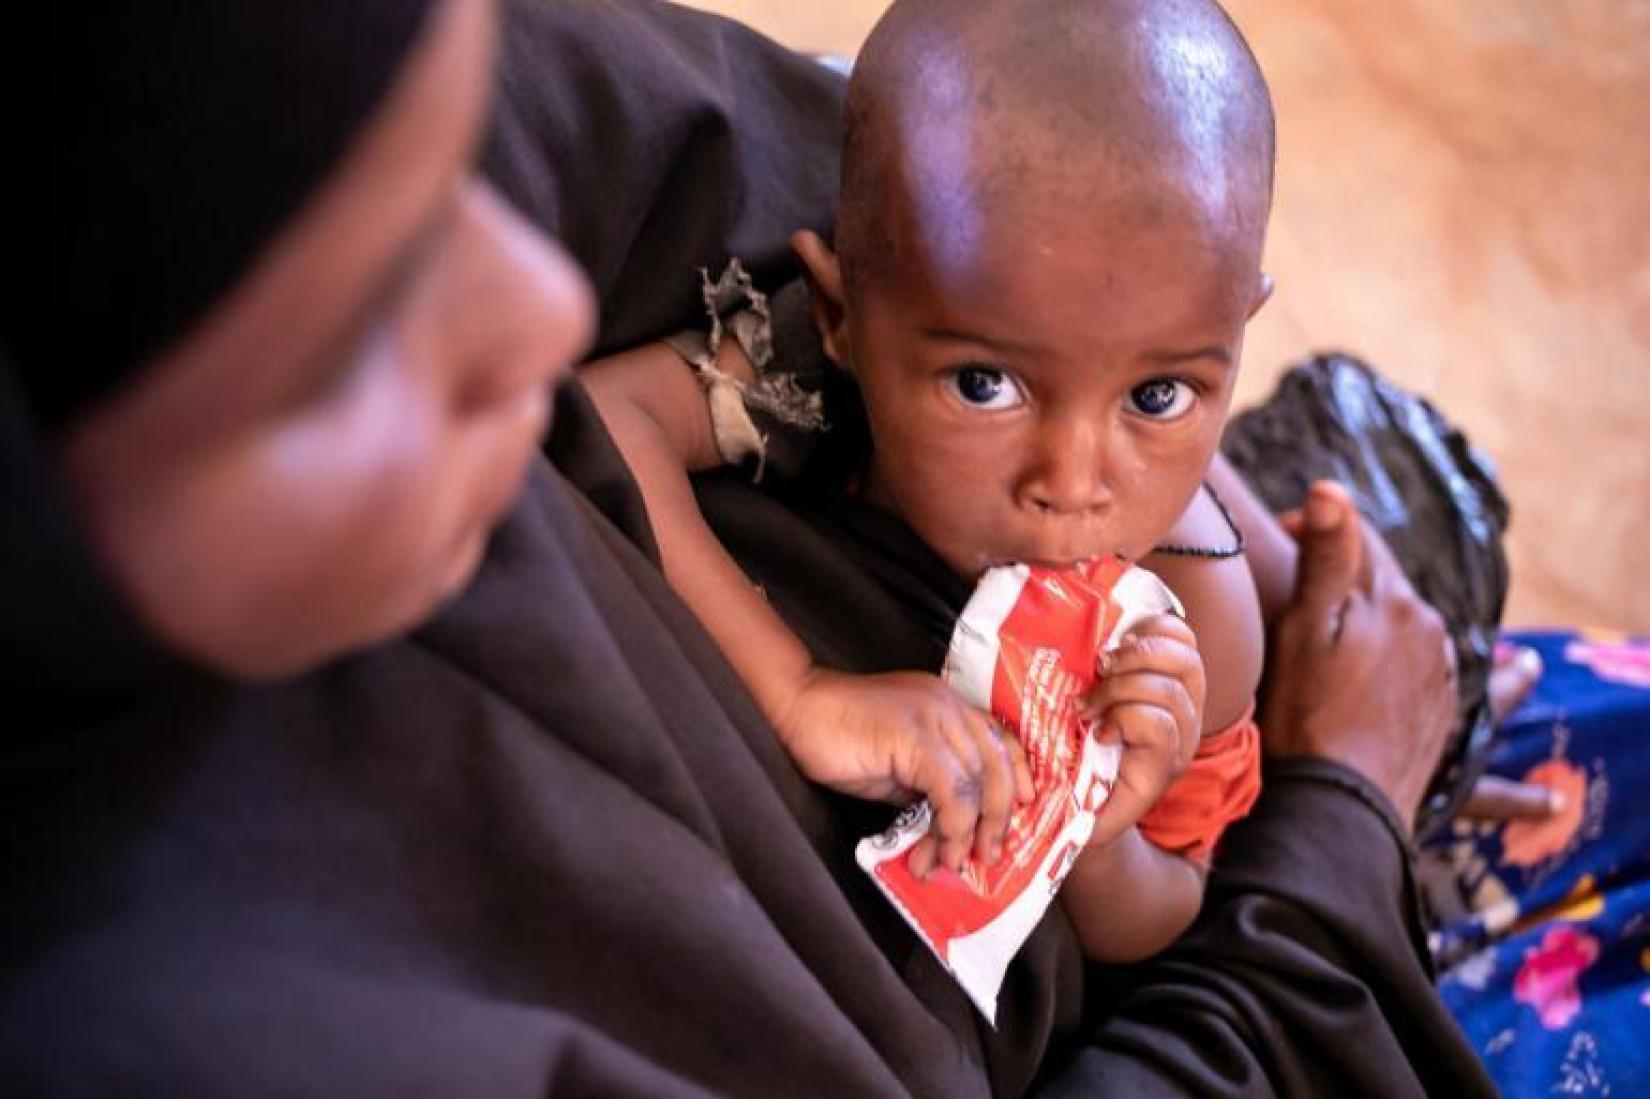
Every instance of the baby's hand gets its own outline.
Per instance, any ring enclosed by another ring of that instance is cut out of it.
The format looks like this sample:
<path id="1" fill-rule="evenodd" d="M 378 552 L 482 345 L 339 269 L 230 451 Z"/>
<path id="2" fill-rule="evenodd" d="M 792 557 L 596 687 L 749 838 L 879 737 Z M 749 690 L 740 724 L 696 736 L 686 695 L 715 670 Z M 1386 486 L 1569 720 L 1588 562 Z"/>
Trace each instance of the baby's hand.
<path id="1" fill-rule="evenodd" d="M 1185 622 L 1171 615 L 1158 615 L 1141 623 L 1126 635 L 1116 650 L 1101 655 L 1101 681 L 1083 702 L 1082 715 L 1099 721 L 1098 737 L 1104 742 L 1121 742 L 1122 750 L 1116 787 L 1099 814 L 1091 843 L 1103 845 L 1135 824 L 1161 797 L 1171 782 L 1183 772 L 1195 754 L 1200 739 L 1206 677 L 1193 632 Z"/>
<path id="2" fill-rule="evenodd" d="M 862 677 L 818 669 L 810 675 L 780 726 L 781 736 L 801 771 L 812 780 L 853 796 L 904 804 L 926 795 L 933 809 L 933 832 L 911 850 L 907 866 L 920 879 L 931 870 L 936 858 L 957 871 L 971 850 L 988 864 L 998 859 L 1013 807 L 1034 797 L 1031 773 L 1020 745 L 982 712 L 970 707 L 933 675 L 903 672 Z"/>

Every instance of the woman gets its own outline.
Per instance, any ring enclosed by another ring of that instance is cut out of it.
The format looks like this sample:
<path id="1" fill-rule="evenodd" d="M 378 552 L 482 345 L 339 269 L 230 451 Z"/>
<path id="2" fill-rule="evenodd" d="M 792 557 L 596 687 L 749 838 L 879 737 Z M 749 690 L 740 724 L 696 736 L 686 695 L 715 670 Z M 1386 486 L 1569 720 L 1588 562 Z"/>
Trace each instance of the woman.
<path id="1" fill-rule="evenodd" d="M 384 1 L 144 14 L 73 29 L 95 107 L 61 127 L 65 189 L 53 209 L 52 310 L 7 321 L 3 397 L 5 494 L 6 880 L 10 927 L 0 999 L 0 1071 L 20 1095 L 1019 1094 L 1042 1072 L 1058 1087 L 1135 1093 L 1322 1089 L 1355 1080 L 1388 1093 L 1485 1087 L 1430 989 L 1409 912 L 1405 831 L 1447 729 L 1450 700 L 1438 626 L 1332 492 L 1308 515 L 1302 582 L 1278 652 L 1271 749 L 1284 760 L 1234 846 L 1204 922 L 1079 1042 L 1083 976 L 1069 927 L 1050 921 L 1011 970 L 996 1031 L 983 1026 L 942 972 L 909 957 L 909 939 L 843 863 L 834 807 L 795 774 L 732 675 L 645 557 L 609 518 L 639 515 L 621 466 L 575 389 L 557 400 L 550 443 L 561 473 L 534 455 L 551 386 L 588 340 L 589 297 L 572 265 L 475 175 L 496 31 L 487 0 Z M 513 11 L 492 166 L 522 204 L 571 243 L 601 292 L 606 344 L 660 334 L 692 304 L 646 286 L 648 264 L 681 248 L 759 253 L 769 221 L 789 231 L 820 196 L 766 158 L 828 112 L 835 91 L 822 74 L 726 25 L 666 9 L 559 3 Z M 1384 662 L 1398 686 L 1378 699 L 1319 688 Z"/>

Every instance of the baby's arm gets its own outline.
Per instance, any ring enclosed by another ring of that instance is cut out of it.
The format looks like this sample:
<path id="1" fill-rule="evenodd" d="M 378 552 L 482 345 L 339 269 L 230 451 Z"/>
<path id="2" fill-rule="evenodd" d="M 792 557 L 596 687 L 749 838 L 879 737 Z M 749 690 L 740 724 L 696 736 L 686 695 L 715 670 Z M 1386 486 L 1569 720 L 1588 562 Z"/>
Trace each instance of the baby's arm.
<path id="1" fill-rule="evenodd" d="M 1242 557 L 1220 560 L 1155 552 L 1142 562 L 1179 594 L 1196 633 L 1207 684 L 1200 725 L 1203 736 L 1222 733 L 1249 712 L 1262 670 L 1264 622 L 1288 602 L 1294 584 L 1295 544 L 1223 458 L 1217 455 L 1207 478 L 1248 544 Z M 1149 843 L 1138 830 L 1131 830 L 1111 845 L 1094 845 L 1083 855 L 1068 882 L 1068 907 L 1089 956 L 1105 961 L 1136 961 L 1167 945 L 1190 924 L 1201 904 L 1205 871 L 1200 863 Z M 1229 544 L 1232 534 L 1212 497 L 1200 492 L 1165 542 L 1217 548 Z M 1136 904 L 1118 904 L 1120 895 L 1136 899 Z"/>
<path id="2" fill-rule="evenodd" d="M 1199 725 L 1203 736 L 1223 735 L 1250 711 L 1262 670 L 1264 618 L 1287 603 L 1294 583 L 1294 543 L 1222 457 L 1216 457 L 1207 479 L 1245 537 L 1248 550 L 1240 557 L 1219 559 L 1154 552 L 1143 563 L 1180 595 L 1197 636 L 1197 651 L 1207 683 Z M 1189 925 L 1201 904 L 1204 875 L 1202 863 L 1156 846 L 1134 828 L 1110 845 L 1095 844 L 1082 856 L 1068 883 L 1068 907 L 1089 955 L 1103 961 L 1135 961 L 1162 948 Z M 1232 533 L 1212 495 L 1199 493 L 1165 542 L 1214 548 L 1230 545 Z M 1132 897 L 1135 903 L 1119 904 L 1118 897 Z"/>
<path id="3" fill-rule="evenodd" d="M 900 802 L 927 795 L 934 809 L 934 835 L 911 853 L 912 870 L 924 874 L 936 858 L 956 869 L 971 850 L 989 861 L 1000 846 L 1014 802 L 1032 797 L 1032 779 L 1019 745 L 945 687 L 936 676 L 913 672 L 857 677 L 816 667 L 808 651 L 729 555 L 703 519 L 688 474 L 722 465 L 704 392 L 698 379 L 669 347 L 656 344 L 586 366 L 580 376 L 640 487 L 668 581 L 701 621 L 771 722 L 801 771 L 811 779 L 853 796 Z M 725 373 L 749 381 L 754 371 L 734 340 L 724 341 L 716 366 Z"/>
<path id="4" fill-rule="evenodd" d="M 1217 453 L 1209 469 L 1208 481 L 1225 504 L 1238 528 L 1243 532 L 1247 543 L 1244 558 L 1253 577 L 1264 621 L 1269 624 L 1277 620 L 1293 595 L 1299 550 L 1295 541 L 1225 458 Z"/>
<path id="5" fill-rule="evenodd" d="M 668 345 L 653 344 L 587 365 L 579 376 L 638 484 L 659 548 L 662 567 L 672 586 L 696 614 L 740 676 L 763 712 L 780 725 L 813 669 L 810 654 L 725 551 L 702 517 L 688 475 L 724 465 L 715 441 L 707 399 L 699 380 Z M 717 365 L 730 373 L 743 368 L 748 378 L 748 362 L 730 353 L 728 341 Z"/>
<path id="6" fill-rule="evenodd" d="M 1163 950 L 1189 928 L 1202 904 L 1205 871 L 1190 859 L 1165 851 L 1146 840 L 1137 828 L 1130 828 L 1110 843 L 1090 846 L 1079 858 L 1062 889 L 1065 906 L 1085 956 L 1095 961 L 1117 964 L 1141 961 Z"/>
<path id="7" fill-rule="evenodd" d="M 1151 844 L 1134 825 L 1109 839 L 1108 819 L 1137 817 L 1136 808 L 1156 803 L 1163 791 L 1156 782 L 1140 777 L 1154 774 L 1164 783 L 1188 765 L 1200 741 L 1205 693 L 1204 668 L 1191 627 L 1173 616 L 1159 616 L 1136 627 L 1117 650 L 1102 657 L 1102 680 L 1085 703 L 1085 713 L 1099 719 L 1098 738 L 1120 742 L 1142 759 L 1157 761 L 1157 767 L 1121 769 L 1118 783 L 1097 822 L 1096 838 L 1080 856 L 1061 892 L 1086 957 L 1112 963 L 1138 961 L 1164 948 L 1190 926 L 1202 902 L 1203 872 L 1196 863 Z"/>

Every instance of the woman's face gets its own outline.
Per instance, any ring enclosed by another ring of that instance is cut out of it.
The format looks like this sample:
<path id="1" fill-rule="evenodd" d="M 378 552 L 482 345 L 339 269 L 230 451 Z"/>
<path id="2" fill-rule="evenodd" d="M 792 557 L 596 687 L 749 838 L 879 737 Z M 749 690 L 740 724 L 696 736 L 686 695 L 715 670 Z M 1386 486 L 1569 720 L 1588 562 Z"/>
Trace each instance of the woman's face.
<path id="1" fill-rule="evenodd" d="M 514 214 L 470 169 L 490 90 L 495 14 L 490 0 L 444 0 L 390 93 L 330 178 L 223 301 L 130 385 L 68 429 L 60 449 L 62 467 L 91 536 L 138 613 L 158 635 L 189 656 L 234 675 L 263 677 L 290 673 L 412 627 L 470 581 L 491 529 L 512 501 L 549 422 L 551 386 L 587 345 L 593 314 L 588 287 L 568 257 Z"/>

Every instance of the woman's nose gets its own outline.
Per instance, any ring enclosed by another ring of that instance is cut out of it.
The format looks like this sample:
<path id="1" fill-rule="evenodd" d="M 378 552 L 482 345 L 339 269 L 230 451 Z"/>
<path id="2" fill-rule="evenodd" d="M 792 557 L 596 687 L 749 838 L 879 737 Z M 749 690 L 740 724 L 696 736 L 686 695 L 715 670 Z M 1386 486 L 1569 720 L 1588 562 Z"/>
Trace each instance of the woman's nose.
<path id="1" fill-rule="evenodd" d="M 528 276 L 527 293 L 535 296 L 547 377 L 558 380 L 571 372 L 574 366 L 589 350 L 596 334 L 597 314 L 593 289 L 583 271 L 560 243 L 539 233 L 511 210 L 508 216 L 518 224 L 516 245 L 525 253 L 521 262 Z"/>
<path id="2" fill-rule="evenodd" d="M 1022 505 L 1031 512 L 1053 516 L 1085 517 L 1104 511 L 1113 500 L 1107 477 L 1106 441 L 1102 427 L 1086 419 L 1044 423 L 1038 432 L 1034 461 L 1028 468 L 1020 490 Z"/>
<path id="3" fill-rule="evenodd" d="M 494 270 L 484 281 L 493 300 L 480 308 L 503 311 L 492 316 L 494 331 L 505 334 L 506 345 L 483 357 L 485 377 L 473 378 L 470 399 L 506 396 L 530 385 L 553 384 L 568 374 L 590 346 L 596 326 L 596 311 L 590 283 L 570 255 L 556 242 L 542 234 L 485 184 L 470 185 L 464 198 L 464 215 L 480 238 Z"/>

